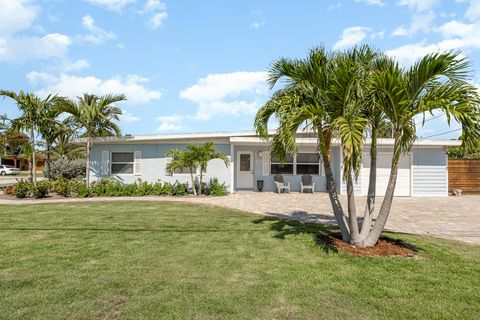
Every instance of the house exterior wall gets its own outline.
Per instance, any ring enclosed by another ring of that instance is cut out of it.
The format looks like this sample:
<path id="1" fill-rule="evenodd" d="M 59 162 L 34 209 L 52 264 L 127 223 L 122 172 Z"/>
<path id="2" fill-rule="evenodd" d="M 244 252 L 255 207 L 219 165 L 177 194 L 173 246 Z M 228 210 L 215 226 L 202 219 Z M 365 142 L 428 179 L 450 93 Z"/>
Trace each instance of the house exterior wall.
<path id="1" fill-rule="evenodd" d="M 90 161 L 91 167 L 90 172 L 92 181 L 102 178 L 113 177 L 124 183 L 130 184 L 135 182 L 139 179 L 152 183 L 159 181 L 173 183 L 177 181 L 183 183 L 187 183 L 191 184 L 190 174 L 178 174 L 168 175 L 166 171 L 167 158 L 165 156 L 165 152 L 170 149 L 182 149 L 186 147 L 186 144 L 95 144 L 91 150 Z M 102 165 L 102 151 L 115 152 L 130 152 L 141 151 L 141 157 L 140 163 L 141 167 L 140 174 L 136 174 L 102 175 L 101 165 Z M 231 172 L 230 168 L 231 164 L 227 167 L 220 159 L 215 159 L 208 162 L 207 171 L 204 175 L 204 181 L 207 182 L 212 178 L 217 178 L 220 183 L 224 183 L 229 187 L 231 184 Z M 214 146 L 216 150 L 230 156 L 230 145 L 226 144 L 218 144 Z"/>
<path id="2" fill-rule="evenodd" d="M 431 148 L 413 147 L 412 152 L 413 162 L 412 166 L 413 182 L 413 196 L 448 196 L 448 159 L 446 151 L 443 147 L 429 147 Z"/>
<path id="3" fill-rule="evenodd" d="M 234 145 L 234 159 L 237 160 L 237 154 L 242 151 L 253 151 L 254 174 L 253 177 L 253 190 L 257 191 L 257 181 L 263 179 L 264 183 L 263 191 L 275 191 L 274 178 L 273 180 L 274 175 L 264 176 L 262 170 L 262 159 L 259 152 L 265 151 L 269 151 L 269 146 L 242 146 Z M 340 170 L 339 165 L 339 147 L 331 147 L 331 164 L 336 183 L 338 184 L 340 180 L 339 175 Z M 301 175 L 284 174 L 284 182 L 290 182 L 291 191 L 297 192 L 300 191 Z M 326 183 L 325 176 L 316 175 L 312 175 L 315 186 L 315 192 L 326 192 Z M 316 152 L 316 147 L 299 147 L 299 152 Z M 237 176 L 235 171 L 234 174 L 234 190 L 237 190 Z"/>

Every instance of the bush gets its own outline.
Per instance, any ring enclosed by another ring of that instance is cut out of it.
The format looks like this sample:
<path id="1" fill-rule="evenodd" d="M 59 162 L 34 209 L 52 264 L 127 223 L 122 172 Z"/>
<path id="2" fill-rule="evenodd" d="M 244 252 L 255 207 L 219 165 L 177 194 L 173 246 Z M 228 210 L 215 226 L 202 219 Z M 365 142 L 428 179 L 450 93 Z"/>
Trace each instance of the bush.
<path id="1" fill-rule="evenodd" d="M 58 180 L 57 180 L 50 183 L 50 189 L 59 195 L 63 196 L 64 197 L 70 197 L 72 193 L 73 190 L 74 192 L 74 183 L 75 181 L 63 178 Z"/>
<path id="2" fill-rule="evenodd" d="M 81 198 L 85 198 L 94 196 L 94 194 L 93 189 L 88 187 L 85 182 L 79 184 L 76 190 L 76 197 Z"/>
<path id="3" fill-rule="evenodd" d="M 175 196 L 184 196 L 188 194 L 188 189 L 189 191 L 188 184 L 186 183 L 182 183 L 176 182 L 173 186 L 173 193 L 171 193 Z"/>
<path id="4" fill-rule="evenodd" d="M 225 183 L 220 184 L 218 180 L 219 179 L 211 179 L 210 182 L 208 190 L 209 190 L 209 195 L 216 196 L 225 196 L 228 192 L 227 188 L 225 185 Z"/>
<path id="5" fill-rule="evenodd" d="M 86 161 L 82 159 L 71 160 L 67 159 L 60 158 L 55 160 L 50 163 L 50 172 L 48 172 L 47 167 L 49 166 L 45 166 L 44 171 L 44 176 L 50 180 L 67 179 L 73 179 L 79 177 L 84 177 L 86 170 Z"/>
<path id="6" fill-rule="evenodd" d="M 48 196 L 49 191 L 47 183 L 41 182 L 36 185 L 38 186 L 33 186 L 33 191 L 32 193 L 34 197 L 38 199 L 40 198 L 44 198 Z"/>
<path id="7" fill-rule="evenodd" d="M 14 193 L 16 197 L 22 199 L 27 197 L 31 192 L 33 185 L 33 184 L 22 179 L 16 184 L 14 189 L 15 189 Z"/>
<path id="8" fill-rule="evenodd" d="M 5 187 L 4 192 L 4 194 L 9 195 L 11 195 L 15 193 L 15 185 L 13 185 Z"/>

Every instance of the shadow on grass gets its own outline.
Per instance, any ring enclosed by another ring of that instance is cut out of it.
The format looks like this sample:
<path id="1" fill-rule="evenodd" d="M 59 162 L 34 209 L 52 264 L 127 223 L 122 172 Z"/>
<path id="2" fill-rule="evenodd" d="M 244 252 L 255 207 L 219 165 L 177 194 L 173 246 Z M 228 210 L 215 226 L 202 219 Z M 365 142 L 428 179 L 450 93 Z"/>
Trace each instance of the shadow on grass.
<path id="1" fill-rule="evenodd" d="M 311 235 L 313 240 L 316 245 L 320 246 L 323 251 L 327 252 L 337 252 L 336 248 L 328 244 L 318 241 L 322 238 L 333 233 L 339 232 L 337 227 L 325 223 L 324 220 L 332 220 L 332 217 L 327 215 L 310 215 L 303 212 L 296 212 L 291 215 L 280 214 L 276 213 L 269 213 L 268 216 L 253 220 L 252 223 L 257 224 L 269 223 L 269 229 L 275 232 L 274 238 L 280 239 L 284 240 L 287 236 L 292 235 L 306 234 Z M 323 222 L 312 222 L 321 220 Z"/>

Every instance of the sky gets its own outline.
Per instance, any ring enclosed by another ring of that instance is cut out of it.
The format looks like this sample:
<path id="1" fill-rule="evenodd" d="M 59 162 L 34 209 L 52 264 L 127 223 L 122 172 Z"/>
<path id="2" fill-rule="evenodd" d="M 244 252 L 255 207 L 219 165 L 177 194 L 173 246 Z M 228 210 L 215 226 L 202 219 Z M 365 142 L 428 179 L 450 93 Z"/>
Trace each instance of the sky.
<path id="1" fill-rule="evenodd" d="M 480 0 L 300 0 L 296 1 L 264 0 L 203 0 L 0 0 L 0 89 L 34 92 L 42 96 L 52 93 L 74 98 L 86 92 L 101 95 L 109 93 L 125 93 L 128 100 L 119 104 L 124 113 L 120 123 L 123 134 L 147 134 L 252 130 L 255 112 L 274 93 L 265 84 L 265 76 L 271 62 L 279 57 L 304 58 L 310 48 L 321 45 L 333 50 L 343 50 L 362 43 L 369 44 L 397 58 L 403 66 L 408 66 L 427 53 L 455 49 L 461 50 L 472 62 L 471 81 L 480 88 Z M 449 127 L 445 118 L 427 114 L 425 127 L 418 126 L 418 137 L 437 139 L 456 138 L 460 132 L 443 133 L 457 129 L 460 125 L 453 123 Z M 0 112 L 14 118 L 17 114 L 15 104 L 7 99 L 0 99 Z"/>

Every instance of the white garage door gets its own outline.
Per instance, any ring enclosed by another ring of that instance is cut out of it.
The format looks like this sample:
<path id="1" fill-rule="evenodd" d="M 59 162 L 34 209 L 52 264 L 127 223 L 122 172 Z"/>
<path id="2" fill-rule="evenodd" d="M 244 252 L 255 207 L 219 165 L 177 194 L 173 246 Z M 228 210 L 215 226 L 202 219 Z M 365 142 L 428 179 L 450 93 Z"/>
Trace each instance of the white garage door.
<path id="1" fill-rule="evenodd" d="M 410 177 L 411 173 L 411 165 L 410 154 L 402 155 L 400 159 L 395 192 L 395 196 L 410 196 L 411 185 L 411 181 Z M 384 197 L 388 183 L 392 158 L 392 153 L 379 153 L 377 157 L 377 171 L 376 194 L 377 196 Z M 368 190 L 370 167 L 370 154 L 365 153 L 362 160 L 363 164 L 361 173 L 362 195 L 367 195 Z"/>

